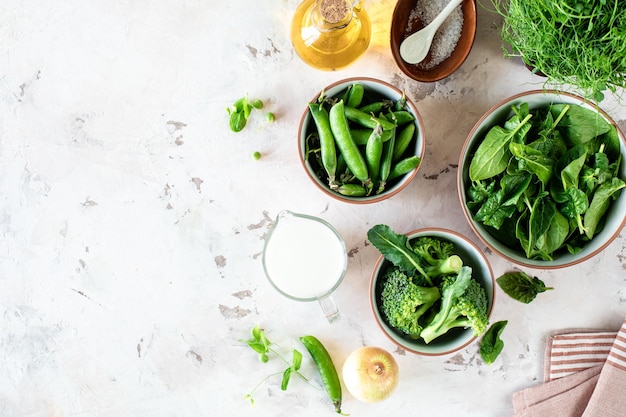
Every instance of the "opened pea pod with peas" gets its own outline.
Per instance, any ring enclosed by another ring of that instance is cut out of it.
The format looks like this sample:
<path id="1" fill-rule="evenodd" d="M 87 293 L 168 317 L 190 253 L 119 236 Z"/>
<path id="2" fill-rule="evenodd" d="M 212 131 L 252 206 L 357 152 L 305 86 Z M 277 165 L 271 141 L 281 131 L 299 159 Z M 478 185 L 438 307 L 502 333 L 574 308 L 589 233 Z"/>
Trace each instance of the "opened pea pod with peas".
<path id="1" fill-rule="evenodd" d="M 366 88 L 362 83 L 352 83 L 337 94 L 328 97 L 323 91 L 316 100 L 308 104 L 308 112 L 313 122 L 308 128 L 305 140 L 304 157 L 314 173 L 331 191 L 344 196 L 359 197 L 380 195 L 403 176 L 419 166 L 421 158 L 413 152 L 418 133 L 414 115 L 408 110 L 405 95 L 396 100 L 391 99 Z"/>

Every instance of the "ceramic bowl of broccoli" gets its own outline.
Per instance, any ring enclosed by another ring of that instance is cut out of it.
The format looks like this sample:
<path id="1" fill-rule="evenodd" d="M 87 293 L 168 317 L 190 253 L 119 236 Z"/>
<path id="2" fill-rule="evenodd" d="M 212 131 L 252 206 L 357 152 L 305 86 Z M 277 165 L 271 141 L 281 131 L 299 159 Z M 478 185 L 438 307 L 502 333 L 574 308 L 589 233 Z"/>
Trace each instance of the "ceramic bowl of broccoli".
<path id="1" fill-rule="evenodd" d="M 483 253 L 472 241 L 454 231 L 438 228 L 419 229 L 406 234 L 397 233 L 385 225 L 377 225 L 368 230 L 368 239 L 381 253 L 375 265 L 370 282 L 370 303 L 375 320 L 384 334 L 399 347 L 416 354 L 431 356 L 450 354 L 470 344 L 487 330 L 494 301 L 494 277 L 491 267 Z"/>
<path id="2" fill-rule="evenodd" d="M 626 222 L 626 138 L 615 122 L 598 105 L 573 94 L 559 91 L 535 90 L 515 95 L 496 104 L 481 117 L 470 132 L 460 155 L 457 183 L 460 201 L 469 224 L 484 244 L 501 256 L 519 265 L 544 269 L 564 268 L 583 262 L 602 252 L 621 232 Z"/>

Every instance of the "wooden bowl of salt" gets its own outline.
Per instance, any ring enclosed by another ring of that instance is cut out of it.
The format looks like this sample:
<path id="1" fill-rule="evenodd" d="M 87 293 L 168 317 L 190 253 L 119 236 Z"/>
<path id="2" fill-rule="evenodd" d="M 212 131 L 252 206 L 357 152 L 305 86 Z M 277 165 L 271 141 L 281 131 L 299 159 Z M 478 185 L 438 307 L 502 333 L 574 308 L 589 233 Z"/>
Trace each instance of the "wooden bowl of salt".
<path id="1" fill-rule="evenodd" d="M 403 73 L 415 80 L 423 82 L 435 82 L 447 77 L 461 66 L 469 54 L 473 45 L 476 31 L 477 19 L 476 5 L 475 0 L 466 0 L 453 11 L 440 27 L 434 37 L 430 51 L 424 60 L 416 64 L 410 64 L 404 61 L 400 54 L 400 45 L 405 38 L 429 24 L 447 4 L 449 0 L 398 0 L 392 16 L 390 43 L 393 56 L 396 63 Z"/>

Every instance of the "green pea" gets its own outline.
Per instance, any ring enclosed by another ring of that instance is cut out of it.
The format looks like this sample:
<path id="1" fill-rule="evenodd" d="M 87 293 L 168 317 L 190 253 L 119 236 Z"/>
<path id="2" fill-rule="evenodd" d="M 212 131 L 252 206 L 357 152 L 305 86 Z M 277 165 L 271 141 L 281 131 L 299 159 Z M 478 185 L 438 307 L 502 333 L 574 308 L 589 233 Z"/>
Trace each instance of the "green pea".
<path id="1" fill-rule="evenodd" d="M 258 109 L 262 109 L 264 105 L 263 101 L 259 99 L 255 99 L 252 104 L 254 108 Z"/>

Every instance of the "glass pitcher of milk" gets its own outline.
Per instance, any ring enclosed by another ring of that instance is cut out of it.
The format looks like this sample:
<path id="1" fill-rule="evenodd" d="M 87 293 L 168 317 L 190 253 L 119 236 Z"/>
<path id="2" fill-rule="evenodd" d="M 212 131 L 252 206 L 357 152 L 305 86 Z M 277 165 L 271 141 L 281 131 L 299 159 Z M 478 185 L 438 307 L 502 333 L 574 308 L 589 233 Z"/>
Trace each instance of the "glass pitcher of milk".
<path id="1" fill-rule="evenodd" d="M 275 222 L 265 241 L 263 253 L 263 267 L 269 282 L 284 296 L 297 301 L 318 301 L 329 322 L 333 323 L 340 319 L 340 314 L 331 295 L 343 280 L 347 267 L 347 253 L 344 241 L 334 227 L 320 218 L 284 210 L 278 214 Z"/>

